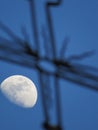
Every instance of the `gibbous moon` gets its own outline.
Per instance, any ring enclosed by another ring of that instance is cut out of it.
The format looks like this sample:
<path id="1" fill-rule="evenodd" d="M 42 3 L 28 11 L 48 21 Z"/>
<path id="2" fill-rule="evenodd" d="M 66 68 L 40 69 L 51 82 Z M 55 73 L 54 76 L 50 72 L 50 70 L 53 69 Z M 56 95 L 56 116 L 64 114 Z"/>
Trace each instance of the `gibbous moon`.
<path id="1" fill-rule="evenodd" d="M 8 99 L 12 102 L 22 107 L 29 108 L 33 107 L 36 103 L 37 99 L 37 90 L 33 82 L 28 78 L 24 76 L 20 75 L 15 75 L 11 76 L 7 78 L 1 83 L 1 87 L 0 87 L 2 92 L 7 98 Z"/>

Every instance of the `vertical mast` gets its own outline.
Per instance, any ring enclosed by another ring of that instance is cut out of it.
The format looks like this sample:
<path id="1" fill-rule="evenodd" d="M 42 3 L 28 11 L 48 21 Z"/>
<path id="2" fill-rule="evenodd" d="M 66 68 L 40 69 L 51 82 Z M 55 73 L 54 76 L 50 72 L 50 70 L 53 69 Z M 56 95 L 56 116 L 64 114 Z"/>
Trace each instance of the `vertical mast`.
<path id="1" fill-rule="evenodd" d="M 34 34 L 34 40 L 35 46 L 38 56 L 41 54 L 39 54 L 40 52 L 40 45 L 38 44 L 40 44 L 38 35 L 38 31 L 36 30 L 38 30 L 37 25 L 37 21 L 35 7 L 34 0 L 29 0 L 30 11 L 31 13 L 32 27 L 32 31 Z M 45 119 L 48 123 L 49 119 L 49 115 L 48 110 L 46 104 L 46 100 L 44 92 L 44 77 L 43 79 L 44 75 L 43 73 L 40 69 L 40 67 L 38 71 L 38 76 L 41 88 L 40 87 L 41 91 L 42 101 L 44 111 Z M 37 59 L 38 61 L 40 60 L 38 59 Z"/>
<path id="2" fill-rule="evenodd" d="M 50 36 L 50 40 L 52 41 L 50 41 L 52 53 L 53 57 L 56 58 L 56 49 L 55 40 L 53 32 L 52 20 L 51 19 L 50 8 L 51 6 L 55 6 L 55 7 L 59 5 L 60 5 L 61 1 L 61 0 L 56 1 L 58 2 L 47 2 L 45 6 L 46 14 L 48 25 Z"/>
<path id="3" fill-rule="evenodd" d="M 37 22 L 36 18 L 35 5 L 34 0 L 29 0 L 29 3 L 31 15 L 32 27 L 32 31 L 34 35 L 34 41 L 36 50 L 39 54 L 40 51 L 38 50 L 40 50 L 39 45 L 40 47 L 38 37 L 38 33 L 37 29 L 38 31 L 37 26 Z"/>
<path id="4" fill-rule="evenodd" d="M 55 56 L 57 56 L 56 51 L 56 47 L 54 35 L 53 29 L 51 16 L 50 11 L 50 7 L 54 6 L 55 7 L 60 5 L 61 4 L 61 0 L 56 1 L 58 2 L 47 2 L 45 6 L 46 12 L 46 14 L 48 25 L 50 36 L 50 41 L 52 53 L 52 56 L 54 60 L 58 57 Z M 56 104 L 56 113 L 58 122 L 56 123 L 58 123 L 57 126 L 58 124 L 57 128 L 54 129 L 56 130 L 61 130 L 62 129 L 61 126 L 61 114 L 60 99 L 59 85 L 59 81 L 57 80 L 59 80 L 57 76 L 55 77 L 54 75 L 54 84 L 55 90 Z"/>

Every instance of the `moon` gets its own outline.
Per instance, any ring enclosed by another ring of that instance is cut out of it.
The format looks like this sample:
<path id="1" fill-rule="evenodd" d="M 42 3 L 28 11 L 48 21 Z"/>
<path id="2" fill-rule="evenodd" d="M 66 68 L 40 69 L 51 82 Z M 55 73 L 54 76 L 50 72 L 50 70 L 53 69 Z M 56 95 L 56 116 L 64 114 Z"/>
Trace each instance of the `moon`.
<path id="1" fill-rule="evenodd" d="M 6 98 L 13 103 L 17 105 L 25 108 L 29 108 L 33 107 L 36 103 L 37 99 L 37 90 L 35 84 L 28 78 L 24 76 L 20 75 L 14 75 L 12 76 L 11 76 L 7 78 L 1 83 L 1 88 L 0 86 L 1 92 L 6 96 L 4 97 L 8 97 Z"/>

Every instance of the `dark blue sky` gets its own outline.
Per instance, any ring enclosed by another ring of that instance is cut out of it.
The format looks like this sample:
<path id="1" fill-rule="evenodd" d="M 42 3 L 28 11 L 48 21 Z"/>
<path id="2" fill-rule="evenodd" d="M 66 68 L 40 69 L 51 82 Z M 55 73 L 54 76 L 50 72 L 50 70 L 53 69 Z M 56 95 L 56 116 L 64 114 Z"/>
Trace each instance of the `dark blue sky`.
<path id="1" fill-rule="evenodd" d="M 55 35 L 57 51 L 59 57 L 59 52 L 62 44 L 65 37 L 68 36 L 70 40 L 69 39 L 68 47 L 66 52 L 65 59 L 74 54 L 78 55 L 86 51 L 95 50 L 95 54 L 92 56 L 81 61 L 75 62 L 96 67 L 98 66 L 98 0 L 62 0 L 62 5 L 56 9 L 52 8 L 53 24 Z M 62 112 L 62 125 L 64 129 L 69 130 L 98 130 L 98 93 L 85 88 L 80 86 L 76 84 L 71 83 L 67 81 L 60 81 L 61 100 Z M 37 103 L 34 108 L 30 109 L 24 109 L 17 106 L 11 103 L 3 96 L 0 91 L 0 130 L 42 130 L 41 125 L 44 119 L 41 101 L 40 86 L 37 75 L 36 71 L 32 69 L 26 68 L 6 62 L 0 61 L 0 83 L 7 77 L 11 75 L 18 74 L 24 75 L 28 77 L 33 80 L 37 87 L 38 91 L 38 99 Z M 32 44 L 33 39 L 31 26 L 29 6 L 28 5 L 28 1 L 24 0 L 0 0 L 0 21 L 10 27 L 19 37 L 23 38 L 21 31 L 21 26 L 25 26 L 30 37 L 30 44 L 33 48 L 35 44 Z M 45 0 L 35 0 L 36 6 L 39 33 L 40 45 L 41 54 L 45 54 L 42 44 L 41 33 L 40 34 L 42 25 L 46 25 L 45 16 L 45 12 L 43 4 L 44 4 Z M 0 36 L 11 39 L 1 30 L 0 31 Z M 15 46 L 15 43 L 12 44 Z"/>

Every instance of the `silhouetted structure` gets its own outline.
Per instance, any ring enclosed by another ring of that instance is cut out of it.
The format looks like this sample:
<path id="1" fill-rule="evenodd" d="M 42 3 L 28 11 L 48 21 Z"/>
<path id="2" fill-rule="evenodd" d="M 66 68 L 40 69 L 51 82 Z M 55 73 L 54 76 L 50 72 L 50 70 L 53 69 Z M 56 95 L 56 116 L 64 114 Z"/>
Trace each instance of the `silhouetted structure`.
<path id="1" fill-rule="evenodd" d="M 24 27 L 23 32 L 25 39 L 20 38 L 16 35 L 6 26 L 2 23 L 0 23 L 0 28 L 6 32 L 12 39 L 12 41 L 2 37 L 0 37 L 0 60 L 5 60 L 5 61 L 13 63 L 27 67 L 36 69 L 38 74 L 40 85 L 41 83 L 41 89 L 44 113 L 45 115 L 45 120 L 43 124 L 43 128 L 47 130 L 62 130 L 62 126 L 61 111 L 59 85 L 59 80 L 62 79 L 72 81 L 70 82 L 76 83 L 83 86 L 93 90 L 98 91 L 98 75 L 95 75 L 96 72 L 98 72 L 98 69 L 84 65 L 76 64 L 72 63 L 72 60 L 80 60 L 93 54 L 94 51 L 92 51 L 86 52 L 78 56 L 72 56 L 68 58 L 66 59 L 68 60 L 61 59 L 57 57 L 56 46 L 54 37 L 53 33 L 52 22 L 50 11 L 50 7 L 53 6 L 58 6 L 61 4 L 61 0 L 59 0 L 56 2 L 46 2 L 45 7 L 47 15 L 47 20 L 49 28 L 50 36 L 50 40 L 52 57 L 51 58 L 47 56 L 44 57 L 40 55 L 39 45 L 39 41 L 37 29 L 37 24 L 35 8 L 33 0 L 29 0 L 32 22 L 32 30 L 34 31 L 35 45 L 35 50 L 34 50 L 30 47 L 27 33 Z M 58 121 L 56 126 L 51 125 L 50 122 L 50 116 L 48 111 L 49 107 L 47 107 L 47 102 L 49 103 L 51 99 L 51 95 L 47 94 L 46 93 L 47 89 L 49 89 L 50 84 L 49 79 L 50 81 L 50 76 L 54 76 L 56 102 L 56 106 L 57 120 Z M 65 38 L 64 43 L 62 46 L 60 53 L 60 57 L 64 57 L 64 54 L 68 40 L 68 39 Z M 44 39 L 45 49 L 45 50 L 49 50 L 48 49 L 46 45 L 47 37 L 45 34 L 45 30 L 46 29 L 42 28 L 42 34 Z M 50 70 L 41 65 L 41 62 L 46 62 L 52 66 L 53 68 L 54 69 Z M 48 84 L 47 85 L 44 83 L 44 79 L 48 80 Z M 16 47 L 13 47 L 13 42 L 16 43 Z M 9 47 L 8 43 L 12 43 Z"/>

